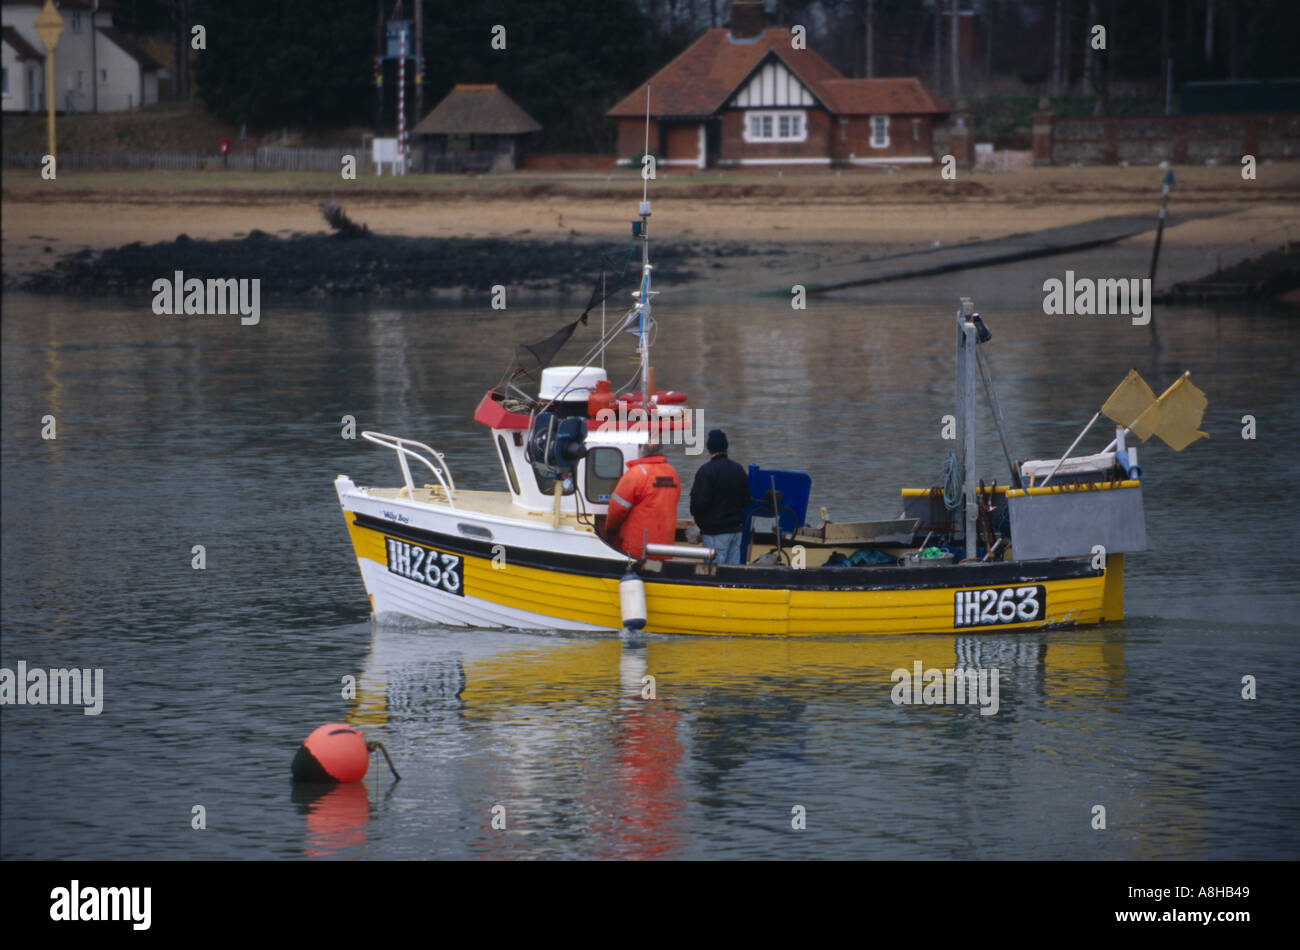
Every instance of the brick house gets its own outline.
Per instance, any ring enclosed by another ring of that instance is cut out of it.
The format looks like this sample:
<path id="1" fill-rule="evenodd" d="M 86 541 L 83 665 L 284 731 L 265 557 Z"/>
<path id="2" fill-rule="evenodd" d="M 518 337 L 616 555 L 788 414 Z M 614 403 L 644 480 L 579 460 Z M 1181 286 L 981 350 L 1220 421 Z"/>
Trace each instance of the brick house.
<path id="1" fill-rule="evenodd" d="M 732 2 L 730 29 L 712 28 L 650 79 L 650 147 L 667 165 L 700 168 L 715 166 L 811 166 L 933 163 L 933 127 L 952 111 L 916 78 L 849 79 L 810 49 L 795 49 L 791 29 L 765 26 L 762 2 Z M 618 155 L 622 164 L 636 162 L 644 149 L 646 84 L 641 85 L 606 113 L 618 123 Z"/>

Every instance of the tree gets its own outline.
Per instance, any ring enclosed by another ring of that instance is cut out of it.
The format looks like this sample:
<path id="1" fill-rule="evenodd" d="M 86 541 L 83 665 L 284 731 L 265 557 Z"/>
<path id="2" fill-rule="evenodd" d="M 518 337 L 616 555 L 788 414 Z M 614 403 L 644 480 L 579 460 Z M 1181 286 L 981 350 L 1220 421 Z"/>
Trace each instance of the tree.
<path id="1" fill-rule="evenodd" d="M 285 124 L 304 126 L 336 125 L 362 120 L 372 88 L 372 9 L 349 0 L 199 0 L 193 19 L 206 27 L 206 49 L 199 53 L 194 67 L 199 90 L 211 111 L 231 121 L 264 127 Z"/>
<path id="2" fill-rule="evenodd" d="M 1055 14 L 1052 52 L 1051 85 L 1053 95 L 1063 95 L 1062 82 L 1063 69 L 1062 62 L 1064 53 L 1065 9 L 1066 0 L 1055 0 Z"/>
<path id="3" fill-rule="evenodd" d="M 933 34 L 933 42 L 932 46 L 933 54 L 932 87 L 937 94 L 941 89 L 942 72 L 941 59 L 942 19 L 941 0 L 934 0 Z"/>
<path id="4" fill-rule="evenodd" d="M 458 82 L 495 82 L 543 126 L 537 146 L 551 150 L 610 150 L 614 145 L 614 123 L 604 115 L 608 109 L 656 71 L 699 34 L 693 31 L 676 36 L 669 30 L 658 43 L 653 39 L 652 24 L 632 0 L 601 0 L 600 4 L 565 0 L 485 0 L 470 8 L 461 0 L 425 0 L 425 50 L 430 101 L 437 102 Z M 487 42 L 494 24 L 506 25 L 507 49 L 493 51 Z"/>
<path id="5" fill-rule="evenodd" d="M 1214 20 L 1215 0 L 1206 0 L 1205 36 L 1204 53 L 1207 65 L 1212 66 L 1214 54 Z"/>
<path id="6" fill-rule="evenodd" d="M 190 58 L 191 46 L 191 28 L 194 23 L 194 0 L 169 0 L 168 4 L 173 34 L 173 93 L 176 98 L 187 99 L 191 94 Z"/>
<path id="7" fill-rule="evenodd" d="M 960 23 L 959 16 L 960 0 L 952 0 L 951 7 L 951 21 L 950 25 L 951 43 L 951 72 L 952 94 L 954 102 L 960 96 L 959 79 L 959 43 Z"/>
<path id="8" fill-rule="evenodd" d="M 875 0 L 866 0 L 865 25 L 864 38 L 865 50 L 864 59 L 865 63 L 864 76 L 869 79 L 874 77 L 874 38 L 873 34 L 875 18 Z"/>
<path id="9" fill-rule="evenodd" d="M 1084 77 L 1087 90 L 1094 94 L 1098 94 L 1100 85 L 1097 75 L 1097 51 L 1093 49 L 1092 36 L 1092 28 L 1098 24 L 1098 0 L 1088 0 L 1087 11 L 1087 19 L 1084 32 L 1085 39 Z M 1099 96 L 1094 113 L 1100 115 L 1101 100 Z"/>

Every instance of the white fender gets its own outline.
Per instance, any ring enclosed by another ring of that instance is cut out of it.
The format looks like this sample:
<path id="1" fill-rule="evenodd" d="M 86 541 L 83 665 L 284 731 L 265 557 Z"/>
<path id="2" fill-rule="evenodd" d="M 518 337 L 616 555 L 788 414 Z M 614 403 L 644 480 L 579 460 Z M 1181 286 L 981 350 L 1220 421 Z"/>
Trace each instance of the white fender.
<path id="1" fill-rule="evenodd" d="M 646 624 L 646 604 L 644 584 L 641 578 L 630 571 L 620 579 L 619 590 L 622 622 L 627 630 L 642 630 Z"/>

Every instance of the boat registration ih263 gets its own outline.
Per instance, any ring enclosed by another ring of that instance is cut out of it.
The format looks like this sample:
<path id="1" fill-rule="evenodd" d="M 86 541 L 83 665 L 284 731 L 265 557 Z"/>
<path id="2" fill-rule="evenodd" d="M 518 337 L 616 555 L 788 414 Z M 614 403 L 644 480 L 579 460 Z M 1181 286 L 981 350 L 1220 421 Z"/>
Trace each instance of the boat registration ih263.
<path id="1" fill-rule="evenodd" d="M 463 560 L 459 555 L 439 551 L 386 536 L 387 556 L 387 566 L 389 571 L 400 576 L 452 594 L 464 596 L 462 580 Z"/>
<path id="2" fill-rule="evenodd" d="M 993 625 L 1042 620 L 1045 612 L 1046 591 L 1043 585 L 1032 586 L 995 588 L 976 590 L 956 591 L 954 595 L 954 627 L 964 627 Z"/>

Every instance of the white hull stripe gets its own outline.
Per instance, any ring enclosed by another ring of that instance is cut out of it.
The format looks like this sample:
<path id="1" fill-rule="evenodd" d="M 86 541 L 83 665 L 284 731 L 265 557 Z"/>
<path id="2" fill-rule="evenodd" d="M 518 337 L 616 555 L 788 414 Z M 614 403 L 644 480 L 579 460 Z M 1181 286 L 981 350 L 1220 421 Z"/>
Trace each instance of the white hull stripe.
<path id="1" fill-rule="evenodd" d="M 554 630 L 599 631 L 613 628 L 560 618 L 497 604 L 469 595 L 458 597 L 406 581 L 388 571 L 385 566 L 369 560 L 358 558 L 365 588 L 374 598 L 374 611 L 377 616 L 394 615 L 424 619 L 443 624 L 479 627 Z"/>

